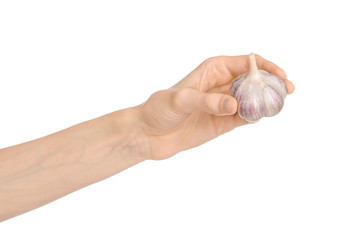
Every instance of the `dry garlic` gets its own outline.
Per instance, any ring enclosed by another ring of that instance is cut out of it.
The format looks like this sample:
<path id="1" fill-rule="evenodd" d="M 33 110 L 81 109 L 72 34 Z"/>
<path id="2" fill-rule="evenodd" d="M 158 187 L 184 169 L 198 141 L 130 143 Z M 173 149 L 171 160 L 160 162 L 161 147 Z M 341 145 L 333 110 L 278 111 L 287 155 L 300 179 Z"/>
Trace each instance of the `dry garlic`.
<path id="1" fill-rule="evenodd" d="M 234 79 L 230 89 L 230 94 L 236 98 L 238 102 L 238 113 L 240 117 L 250 122 L 255 122 L 264 117 L 270 117 L 279 113 L 282 109 L 287 92 L 286 84 L 280 77 L 263 70 L 258 70 L 254 52 L 249 55 L 249 72 L 243 74 Z"/>

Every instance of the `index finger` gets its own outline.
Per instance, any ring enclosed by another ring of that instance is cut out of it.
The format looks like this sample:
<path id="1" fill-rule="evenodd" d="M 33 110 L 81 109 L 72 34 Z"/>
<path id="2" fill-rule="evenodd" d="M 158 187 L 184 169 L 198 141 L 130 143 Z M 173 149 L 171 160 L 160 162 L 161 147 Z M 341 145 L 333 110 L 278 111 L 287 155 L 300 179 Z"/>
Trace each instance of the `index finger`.
<path id="1" fill-rule="evenodd" d="M 272 62 L 269 61 L 258 55 L 256 55 L 256 57 L 258 68 L 264 70 L 268 72 L 279 76 L 286 83 L 287 89 L 288 94 L 289 94 L 293 93 L 295 88 L 293 83 L 287 79 L 286 78 L 286 74 L 284 70 Z M 257 60 L 260 59 L 259 61 Z"/>
<path id="2" fill-rule="evenodd" d="M 294 90 L 294 84 L 288 80 L 286 78 L 286 74 L 284 70 L 272 62 L 265 59 L 259 55 L 255 54 L 258 69 L 264 70 L 270 73 L 274 74 L 278 76 L 283 80 L 285 81 L 287 87 L 288 93 L 292 93 Z M 233 76 L 236 77 L 243 73 L 248 72 L 249 67 L 248 56 L 246 55 L 243 55 L 239 56 L 233 56 L 226 58 L 225 59 L 225 64 Z"/>

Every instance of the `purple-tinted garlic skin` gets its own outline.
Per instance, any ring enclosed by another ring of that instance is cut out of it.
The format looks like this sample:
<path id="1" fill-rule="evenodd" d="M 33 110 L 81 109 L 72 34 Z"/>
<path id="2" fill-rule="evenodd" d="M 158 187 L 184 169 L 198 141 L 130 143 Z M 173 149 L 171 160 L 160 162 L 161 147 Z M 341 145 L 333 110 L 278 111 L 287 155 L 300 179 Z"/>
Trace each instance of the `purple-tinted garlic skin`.
<path id="1" fill-rule="evenodd" d="M 238 102 L 238 115 L 249 122 L 256 122 L 263 117 L 270 117 L 279 113 L 283 107 L 285 98 L 287 95 L 287 90 L 285 82 L 278 76 L 262 70 L 257 70 L 255 63 L 256 72 L 255 69 L 243 74 L 234 79 L 230 89 L 230 94 L 236 98 Z M 253 61 L 249 56 L 249 61 Z"/>

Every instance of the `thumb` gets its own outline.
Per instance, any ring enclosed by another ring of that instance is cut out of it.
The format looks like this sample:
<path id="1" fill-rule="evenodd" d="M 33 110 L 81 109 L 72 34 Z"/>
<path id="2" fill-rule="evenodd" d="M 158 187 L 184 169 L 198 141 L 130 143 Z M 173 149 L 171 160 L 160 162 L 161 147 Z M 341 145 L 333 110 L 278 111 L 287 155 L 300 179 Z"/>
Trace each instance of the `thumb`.
<path id="1" fill-rule="evenodd" d="M 195 111 L 201 111 L 220 116 L 227 115 L 233 115 L 237 110 L 237 100 L 233 97 L 227 94 L 215 93 L 202 93 L 194 89 L 190 88 L 184 88 L 176 91 L 175 93 L 174 102 L 178 111 L 185 113 L 189 113 Z"/>

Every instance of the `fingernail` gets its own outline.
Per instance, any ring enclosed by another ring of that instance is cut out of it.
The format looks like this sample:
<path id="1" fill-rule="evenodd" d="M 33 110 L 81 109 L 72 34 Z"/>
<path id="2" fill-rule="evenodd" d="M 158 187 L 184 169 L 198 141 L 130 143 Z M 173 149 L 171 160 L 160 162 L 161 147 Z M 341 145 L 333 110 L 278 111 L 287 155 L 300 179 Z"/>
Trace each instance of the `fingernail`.
<path id="1" fill-rule="evenodd" d="M 222 103 L 222 108 L 224 112 L 231 113 L 234 111 L 234 103 L 233 99 L 229 98 L 225 98 Z"/>

